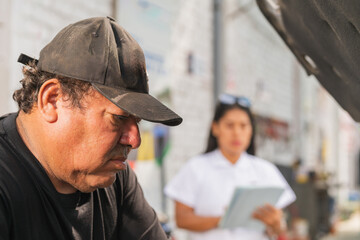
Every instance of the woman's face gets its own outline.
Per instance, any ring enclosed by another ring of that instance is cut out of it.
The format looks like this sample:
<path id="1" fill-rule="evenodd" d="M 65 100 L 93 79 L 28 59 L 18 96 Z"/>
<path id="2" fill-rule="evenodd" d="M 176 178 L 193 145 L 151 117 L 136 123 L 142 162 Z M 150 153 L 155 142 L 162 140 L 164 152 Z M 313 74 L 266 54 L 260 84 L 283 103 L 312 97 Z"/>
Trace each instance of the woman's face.
<path id="1" fill-rule="evenodd" d="M 219 121 L 212 124 L 212 131 L 213 135 L 217 138 L 217 142 L 219 147 L 221 151 L 228 155 L 239 155 L 249 147 L 252 135 L 252 128 L 250 118 L 246 112 L 238 108 L 234 108 L 229 110 L 225 114 Z"/>

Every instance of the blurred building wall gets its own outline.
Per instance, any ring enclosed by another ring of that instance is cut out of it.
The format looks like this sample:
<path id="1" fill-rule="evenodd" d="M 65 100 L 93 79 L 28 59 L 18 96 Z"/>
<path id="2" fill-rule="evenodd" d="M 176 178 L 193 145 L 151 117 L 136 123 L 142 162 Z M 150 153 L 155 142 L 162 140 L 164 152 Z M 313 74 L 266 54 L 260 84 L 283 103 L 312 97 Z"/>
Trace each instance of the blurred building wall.
<path id="1" fill-rule="evenodd" d="M 0 107 L 0 113 L 4 113 L 17 110 L 16 104 L 11 99 L 12 92 L 20 86 L 19 82 L 22 78 L 21 69 L 22 65 L 16 62 L 20 53 L 24 53 L 32 57 L 38 58 L 40 50 L 54 37 L 57 32 L 65 26 L 73 22 L 87 17 L 106 16 L 112 14 L 111 7 L 111 0 L 97 1 L 99 0 L 57 0 L 53 1 L 49 0 L 29 0 L 25 1 L 19 0 L 2 0 L 0 7 L 0 21 L 1 41 L 5 41 L 5 44 L 0 46 L 0 73 L 2 78 L 0 99 L 3 99 L 6 105 Z"/>
<path id="2" fill-rule="evenodd" d="M 174 24 L 171 38 L 172 44 L 169 78 L 171 82 L 171 90 L 172 106 L 183 119 L 183 123 L 179 126 L 171 129 L 171 148 L 169 153 L 165 160 L 166 180 L 170 180 L 180 169 L 190 157 L 197 155 L 205 150 L 213 109 L 213 40 L 213 17 L 212 13 L 213 9 L 212 1 L 206 0 L 182 0 L 179 9 L 178 17 Z M 175 232 L 177 240 L 186 239 L 186 232 L 177 229 Z M 172 220 L 174 211 L 173 202 L 169 200 L 168 205 L 168 214 Z"/>
<path id="3" fill-rule="evenodd" d="M 150 93 L 157 96 L 164 95 L 164 92 L 168 91 L 170 83 L 169 78 L 169 63 L 173 61 L 170 55 L 172 47 L 171 36 L 172 36 L 174 23 L 178 16 L 178 12 L 181 1 L 175 0 L 140 0 L 136 1 L 132 0 L 117 0 L 117 20 L 136 40 L 142 48 L 145 54 L 147 71 L 149 78 L 149 87 Z"/>
<path id="4" fill-rule="evenodd" d="M 319 177 L 323 180 L 330 193 L 337 201 L 338 206 L 342 208 L 349 206 L 349 199 L 352 193 L 357 192 L 359 188 L 359 184 L 357 183 L 358 175 L 359 161 L 358 163 L 360 141 L 359 126 L 350 117 L 318 82 L 314 77 L 310 77 L 304 80 L 301 87 L 302 102 L 300 107 L 301 113 L 301 129 L 299 137 L 301 138 L 301 158 L 303 162 L 303 171 L 316 171 Z"/>
<path id="5" fill-rule="evenodd" d="M 179 10 L 178 18 L 174 24 L 173 32 L 171 37 L 172 45 L 169 78 L 171 82 L 171 91 L 172 105 L 179 115 L 183 117 L 184 121 L 180 126 L 171 129 L 171 134 L 172 148 L 166 160 L 168 178 L 170 179 L 189 158 L 204 151 L 212 115 L 213 107 L 212 84 L 213 79 L 212 72 L 212 45 L 213 41 L 212 32 L 212 6 L 211 1 L 205 0 L 194 1 L 186 0 L 181 3 Z"/>
<path id="6" fill-rule="evenodd" d="M 223 2 L 225 6 L 224 14 L 225 36 L 225 66 L 224 87 L 225 91 L 237 95 L 242 95 L 248 97 L 252 103 L 252 109 L 255 114 L 261 117 L 262 121 L 256 121 L 259 125 L 257 132 L 257 155 L 273 162 L 282 164 L 289 165 L 294 161 L 296 152 L 294 142 L 295 118 L 293 109 L 299 107 L 295 105 L 298 88 L 297 90 L 294 86 L 295 79 L 301 82 L 307 77 L 297 70 L 298 66 L 294 57 L 275 31 L 270 26 L 260 12 L 255 1 L 243 0 L 228 0 Z"/>
<path id="7" fill-rule="evenodd" d="M 0 3 L 0 62 L 0 78 L 1 76 L 0 83 L 0 115 L 7 113 L 10 109 L 10 103 L 11 95 L 9 91 L 9 72 L 10 74 L 9 67 L 9 62 L 8 58 L 10 51 L 10 44 L 11 40 L 10 31 L 10 8 L 11 0 L 2 0 Z"/>
<path id="8" fill-rule="evenodd" d="M 255 1 L 243 0 L 229 0 L 225 2 L 226 7 L 224 15 L 225 21 L 225 31 L 226 41 L 225 46 L 226 62 L 225 66 L 226 72 L 224 85 L 227 92 L 247 96 L 252 102 L 252 108 L 255 113 L 259 113 L 263 116 L 273 117 L 288 122 L 292 120 L 292 106 L 294 91 L 292 87 L 294 76 L 294 63 L 296 60 L 278 35 L 270 26 L 260 12 Z"/>

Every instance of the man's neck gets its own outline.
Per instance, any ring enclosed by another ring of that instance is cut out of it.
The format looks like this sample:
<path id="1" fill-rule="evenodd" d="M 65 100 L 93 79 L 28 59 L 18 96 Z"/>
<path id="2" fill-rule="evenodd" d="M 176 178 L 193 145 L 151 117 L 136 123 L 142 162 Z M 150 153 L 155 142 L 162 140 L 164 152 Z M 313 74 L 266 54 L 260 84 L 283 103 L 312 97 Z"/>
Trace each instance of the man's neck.
<path id="1" fill-rule="evenodd" d="M 51 154 L 46 152 L 47 147 L 46 142 L 53 142 L 46 138 L 46 134 L 43 134 L 46 129 L 36 117 L 33 113 L 28 114 L 20 111 L 18 116 L 16 120 L 16 125 L 20 136 L 24 142 L 27 147 L 43 167 L 45 170 L 49 178 L 58 192 L 66 194 L 75 192 L 76 191 L 73 187 L 66 183 L 58 179 L 53 173 L 48 165 L 47 160 Z"/>
<path id="2" fill-rule="evenodd" d="M 40 145 L 35 141 L 41 140 L 41 132 L 37 131 L 37 135 L 36 137 L 32 137 L 32 116 L 29 114 L 25 113 L 22 111 L 20 111 L 16 120 L 16 126 L 20 136 L 24 142 L 27 147 L 37 159 L 41 159 L 40 154 L 37 150 L 37 146 Z"/>

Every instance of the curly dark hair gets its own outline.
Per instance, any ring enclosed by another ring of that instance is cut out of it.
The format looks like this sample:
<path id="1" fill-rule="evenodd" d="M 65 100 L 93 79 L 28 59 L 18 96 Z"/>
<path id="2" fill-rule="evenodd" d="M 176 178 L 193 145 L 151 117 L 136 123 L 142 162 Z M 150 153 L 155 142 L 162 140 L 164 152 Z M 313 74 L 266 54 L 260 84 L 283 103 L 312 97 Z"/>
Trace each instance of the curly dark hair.
<path id="1" fill-rule="evenodd" d="M 23 72 L 24 78 L 20 82 L 23 87 L 15 91 L 13 95 L 13 99 L 18 103 L 19 109 L 26 113 L 30 113 L 37 101 L 39 91 L 43 83 L 50 79 L 54 78 L 59 80 L 61 87 L 62 92 L 66 98 L 65 100 L 69 100 L 72 106 L 75 107 L 82 108 L 81 101 L 85 95 L 89 93 L 92 88 L 91 83 L 80 80 L 75 79 L 39 70 L 35 63 L 33 62 L 28 65 L 23 67 Z"/>

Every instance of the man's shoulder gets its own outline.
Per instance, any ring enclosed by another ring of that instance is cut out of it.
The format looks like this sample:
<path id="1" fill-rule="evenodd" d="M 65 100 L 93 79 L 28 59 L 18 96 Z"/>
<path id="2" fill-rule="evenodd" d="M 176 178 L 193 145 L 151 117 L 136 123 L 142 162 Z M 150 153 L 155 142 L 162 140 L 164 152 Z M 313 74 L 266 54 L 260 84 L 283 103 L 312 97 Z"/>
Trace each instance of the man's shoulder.
<path id="1" fill-rule="evenodd" d="M 9 184 L 11 185 L 15 179 L 21 179 L 25 177 L 23 174 L 24 174 L 24 170 L 22 166 L 20 164 L 18 160 L 11 150 L 8 143 L 5 139 L 0 136 L 0 185 L 3 184 Z"/>
<path id="2" fill-rule="evenodd" d="M 15 124 L 16 115 L 18 114 L 14 113 L 11 113 L 0 116 L 0 171 L 5 168 L 9 171 L 13 169 L 14 165 L 18 164 L 17 158 L 18 158 L 17 154 L 20 149 L 18 148 L 20 147 L 15 147 L 14 143 L 8 132 L 10 128 L 16 128 Z M 0 176 L 1 178 L 1 173 Z"/>
<path id="3" fill-rule="evenodd" d="M 10 163 L 12 162 L 11 160 L 8 164 L 7 161 L 11 158 L 13 157 L 13 150 L 9 141 L 9 138 L 5 129 L 4 123 L 5 119 L 11 115 L 12 114 L 5 114 L 7 115 L 0 116 L 0 170 L 5 167 L 4 165 L 12 164 Z M 0 176 L 1 178 L 1 173 Z"/>
<path id="4" fill-rule="evenodd" d="M 4 126 L 4 121 L 13 114 L 11 113 L 1 116 L 0 117 L 0 188 L 7 188 L 10 192 L 14 192 L 10 189 L 17 189 L 13 186 L 21 182 L 25 183 L 29 180 L 27 178 L 26 170 L 20 162 L 16 154 L 17 149 L 12 145 L 9 139 L 8 132 L 7 134 L 6 129 Z"/>
<path id="5" fill-rule="evenodd" d="M 7 134 L 6 133 L 5 130 L 4 125 L 3 123 L 5 118 L 10 116 L 10 115 L 14 113 L 9 113 L 1 116 L 0 117 L 0 136 L 3 135 Z"/>
<path id="6" fill-rule="evenodd" d="M 26 206 L 28 201 L 29 196 L 33 197 L 35 193 L 34 185 L 32 185 L 32 181 L 26 171 L 26 170 L 4 144 L 4 139 L 3 140 L 0 135 L 0 197 L 8 209 L 16 210 L 17 213 L 24 210 L 24 206 Z"/>
<path id="7" fill-rule="evenodd" d="M 13 169 L 13 165 L 16 164 L 15 157 L 13 153 L 14 150 L 11 149 L 11 146 L 6 136 L 0 132 L 0 178 L 1 178 L 3 174 L 1 174 L 2 172 L 6 170 L 9 171 Z"/>

